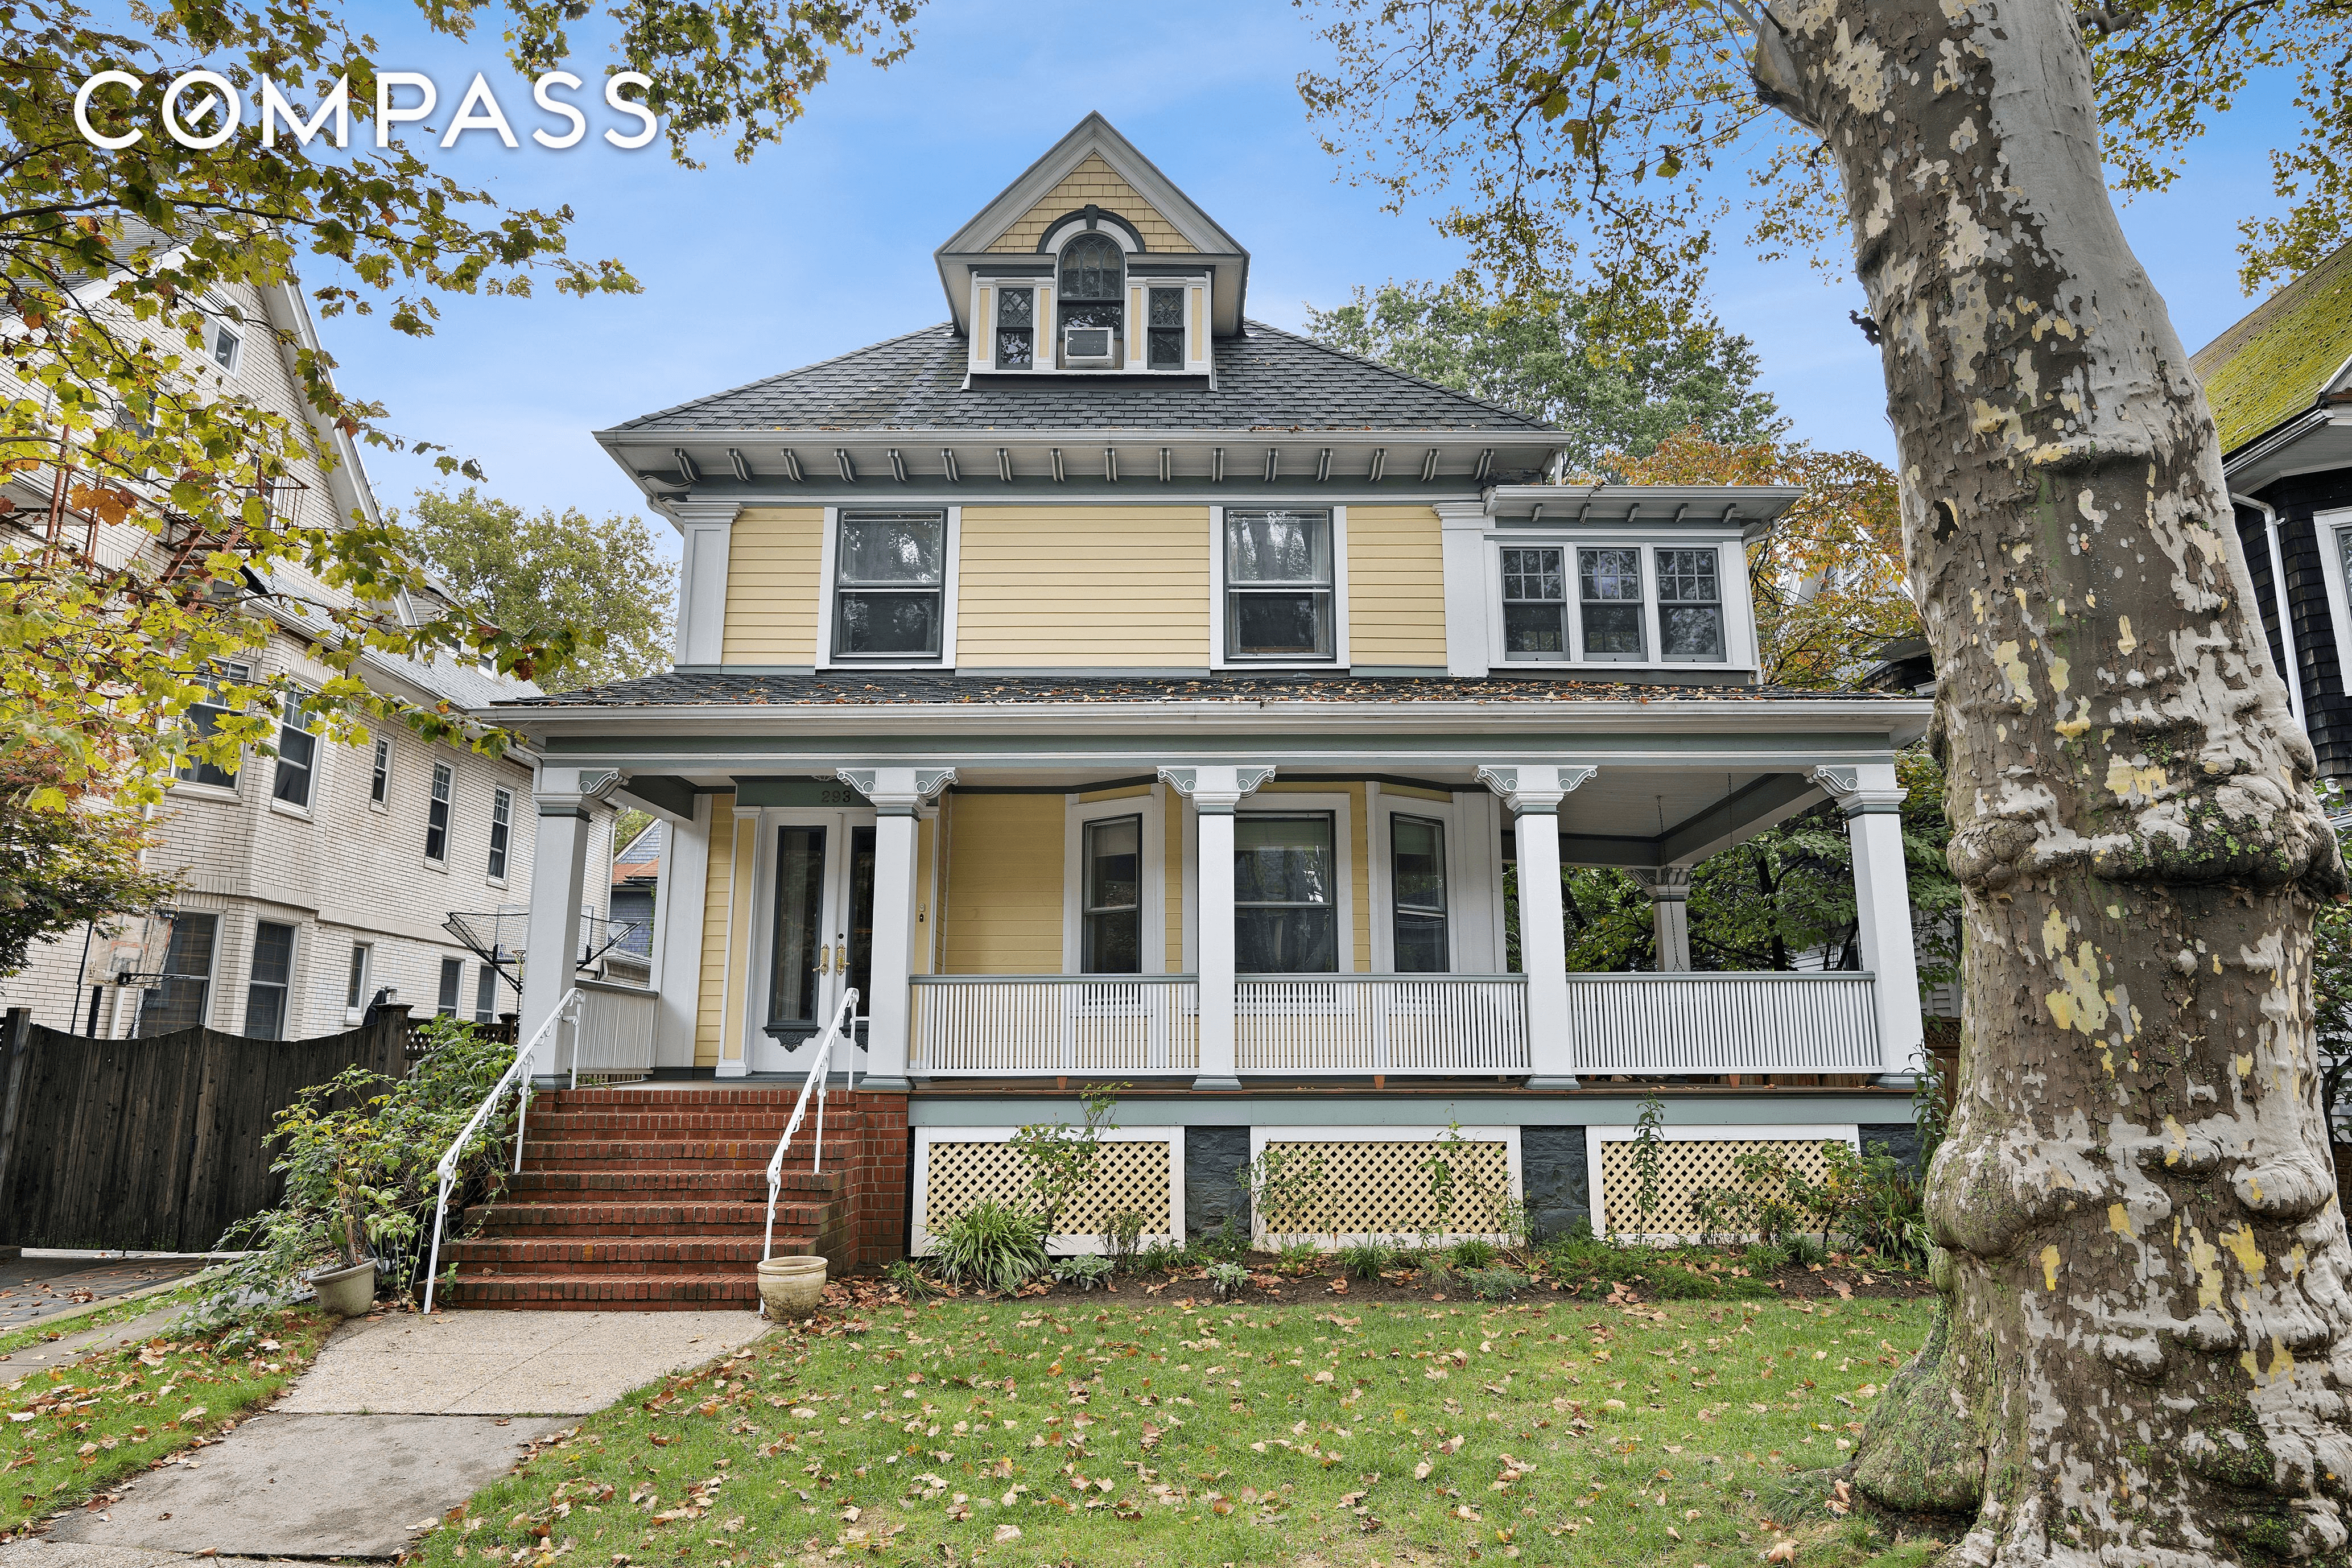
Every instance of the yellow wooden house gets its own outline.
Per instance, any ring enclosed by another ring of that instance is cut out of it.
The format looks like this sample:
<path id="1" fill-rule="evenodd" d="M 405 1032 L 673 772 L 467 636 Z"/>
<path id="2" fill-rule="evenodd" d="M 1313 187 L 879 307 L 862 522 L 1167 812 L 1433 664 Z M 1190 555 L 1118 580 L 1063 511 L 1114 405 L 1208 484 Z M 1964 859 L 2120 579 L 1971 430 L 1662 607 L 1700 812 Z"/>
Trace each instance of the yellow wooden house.
<path id="1" fill-rule="evenodd" d="M 1761 684 L 1744 549 L 1794 497 L 1783 489 L 1561 484 L 1558 434 L 1521 416 L 1251 321 L 1249 252 L 1099 116 L 1089 116 L 938 248 L 945 321 L 616 426 L 597 439 L 684 537 L 675 670 L 496 710 L 543 758 L 526 1036 L 557 1005 L 579 901 L 581 803 L 625 798 L 667 821 L 647 1023 L 599 1067 L 667 1080 L 799 1084 L 851 989 L 849 1044 L 827 1061 L 866 1092 L 906 1097 L 908 1247 L 1004 1178 L 1002 1141 L 1021 1123 L 1077 1118 L 1082 1093 L 1116 1085 L 1121 1153 L 1112 1196 L 1178 1235 L 1236 1211 L 1234 1170 L 1267 1148 L 1312 1149 L 1332 1174 L 1310 1231 L 1334 1237 L 1482 1227 L 1430 1207 L 1428 1152 L 1453 1146 L 1549 1226 L 1622 1207 L 1637 1104 L 1654 1086 L 1667 1104 L 1671 1180 L 1686 1189 L 1749 1148 L 1876 1136 L 1905 1123 L 1922 1028 L 1893 758 L 1926 729 L 1928 703 L 1905 695 L 1809 693 Z M 1843 805 L 1855 856 L 1862 968 L 1761 974 L 1694 968 L 1684 905 L 1693 864 L 1825 799 Z M 1560 867 L 1625 868 L 1654 899 L 1657 969 L 1591 975 L 1565 969 Z M 1062 1244 L 1090 1246 L 1091 1208 Z"/>

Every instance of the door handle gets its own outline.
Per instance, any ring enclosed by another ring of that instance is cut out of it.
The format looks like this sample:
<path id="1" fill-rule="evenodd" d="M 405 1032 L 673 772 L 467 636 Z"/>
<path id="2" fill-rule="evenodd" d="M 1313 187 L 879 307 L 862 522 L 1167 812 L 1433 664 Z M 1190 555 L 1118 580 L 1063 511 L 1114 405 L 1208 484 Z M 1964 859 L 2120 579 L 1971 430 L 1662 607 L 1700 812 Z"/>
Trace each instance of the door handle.
<path id="1" fill-rule="evenodd" d="M 831 950 L 820 944 L 818 954 L 819 961 L 815 971 L 820 974 L 830 973 Z"/>
<path id="2" fill-rule="evenodd" d="M 838 972 L 845 973 L 847 967 L 846 942 L 836 944 L 835 952 L 835 967 Z"/>

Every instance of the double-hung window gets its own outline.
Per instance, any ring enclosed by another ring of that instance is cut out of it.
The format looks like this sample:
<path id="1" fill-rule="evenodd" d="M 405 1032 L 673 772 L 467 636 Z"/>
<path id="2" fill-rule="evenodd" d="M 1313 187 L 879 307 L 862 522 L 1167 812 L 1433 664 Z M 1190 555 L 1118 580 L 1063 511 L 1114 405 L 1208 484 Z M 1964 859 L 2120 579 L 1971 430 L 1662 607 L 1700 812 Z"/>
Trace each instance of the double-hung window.
<path id="1" fill-rule="evenodd" d="M 1585 659 L 1640 660 L 1646 655 L 1641 549 L 1634 547 L 1600 547 L 1577 550 L 1580 626 Z"/>
<path id="2" fill-rule="evenodd" d="M 512 801 L 511 792 L 504 788 L 495 789 L 489 828 L 487 876 L 493 880 L 503 879 L 507 875 Z"/>
<path id="3" fill-rule="evenodd" d="M 1087 822 L 1083 826 L 1083 852 L 1081 970 L 1088 973 L 1136 973 L 1141 971 L 1141 872 L 1142 817 L 1129 816 Z"/>
<path id="4" fill-rule="evenodd" d="M 833 658 L 850 660 L 937 661 L 941 656 L 945 595 L 946 515 L 943 511 L 845 511 L 841 515 L 836 549 Z"/>
<path id="5" fill-rule="evenodd" d="M 1329 973 L 1337 971 L 1337 905 L 1334 817 L 1328 813 L 1278 815 L 1252 813 L 1235 818 L 1235 963 L 1237 972 L 1248 973 Z"/>
<path id="6" fill-rule="evenodd" d="M 490 963 L 484 963 L 478 968 L 476 989 L 473 1018 L 477 1023 L 488 1024 L 496 1021 L 499 974 L 497 969 Z"/>
<path id="7" fill-rule="evenodd" d="M 284 1038 L 295 928 L 282 923 L 261 921 L 257 923 L 243 1032 L 249 1037 L 274 1040 Z"/>
<path id="8" fill-rule="evenodd" d="M 1511 661 L 1561 660 L 1570 657 L 1564 551 L 1559 548 L 1507 547 L 1501 551 L 1505 655 Z"/>
<path id="9" fill-rule="evenodd" d="M 1656 552 L 1656 576 L 1663 657 L 1668 660 L 1712 662 L 1724 659 L 1726 646 L 1717 550 L 1706 548 L 1660 548 Z"/>
<path id="10" fill-rule="evenodd" d="M 171 925 L 163 973 L 142 997 L 135 1031 L 143 1037 L 205 1025 L 207 1016 L 209 990 L 219 924 L 218 914 L 175 911 L 170 915 Z"/>
<path id="11" fill-rule="evenodd" d="M 355 943 L 352 949 L 347 978 L 346 1006 L 347 1010 L 357 1010 L 364 1005 L 369 997 L 368 988 L 373 948 L 368 943 Z"/>
<path id="12" fill-rule="evenodd" d="M 438 1016 L 454 1016 L 458 1015 L 462 988 L 464 963 L 461 959 L 445 956 L 440 962 L 436 1011 Z"/>
<path id="13" fill-rule="evenodd" d="M 1035 292 L 1033 289 L 999 286 L 996 292 L 993 366 L 1000 370 L 1028 370 L 1035 363 Z"/>
<path id="14" fill-rule="evenodd" d="M 1443 973 L 1449 970 L 1448 907 L 1444 824 L 1433 819 L 1397 815 L 1391 817 L 1394 969 L 1396 973 Z"/>
<path id="15" fill-rule="evenodd" d="M 1125 361 L 1124 254 L 1116 243 L 1101 233 L 1081 233 L 1061 247 L 1057 299 L 1062 355 L 1065 364 L 1079 361 L 1079 368 L 1116 365 Z"/>
<path id="16" fill-rule="evenodd" d="M 388 739 L 379 738 L 373 742 L 373 767 L 370 790 L 371 804 L 377 806 L 388 805 L 391 742 Z"/>
<path id="17" fill-rule="evenodd" d="M 1184 314 L 1186 289 L 1177 287 L 1154 287 L 1148 290 L 1149 333 L 1147 367 L 1153 370 L 1180 370 L 1184 367 L 1186 353 Z"/>
<path id="18" fill-rule="evenodd" d="M 187 727 L 194 737 L 209 737 L 216 733 L 219 724 L 232 710 L 219 692 L 222 683 L 242 683 L 249 679 L 249 668 L 240 664 L 230 663 L 215 666 L 212 676 L 206 679 L 207 698 L 191 706 L 187 712 Z M 208 761 L 186 757 L 176 769 L 179 779 L 199 784 L 225 788 L 236 787 L 236 766 L 223 767 Z"/>
<path id="19" fill-rule="evenodd" d="M 240 331 L 226 321 L 212 322 L 212 357 L 216 365 L 226 372 L 236 374 L 241 363 L 242 337 Z"/>
<path id="20" fill-rule="evenodd" d="M 1225 513 L 1225 648 L 1228 660 L 1279 662 L 1330 661 L 1336 657 L 1333 521 L 1328 511 L 1278 510 L 1234 511 Z"/>
<path id="21" fill-rule="evenodd" d="M 311 803 L 319 738 L 310 730 L 312 721 L 299 693 L 289 693 L 285 699 L 278 746 L 278 761 L 272 789 L 273 798 L 292 806 L 308 810 Z"/>
<path id="22" fill-rule="evenodd" d="M 448 763 L 436 762 L 433 768 L 425 848 L 425 860 L 439 863 L 446 860 L 453 782 L 453 771 Z"/>

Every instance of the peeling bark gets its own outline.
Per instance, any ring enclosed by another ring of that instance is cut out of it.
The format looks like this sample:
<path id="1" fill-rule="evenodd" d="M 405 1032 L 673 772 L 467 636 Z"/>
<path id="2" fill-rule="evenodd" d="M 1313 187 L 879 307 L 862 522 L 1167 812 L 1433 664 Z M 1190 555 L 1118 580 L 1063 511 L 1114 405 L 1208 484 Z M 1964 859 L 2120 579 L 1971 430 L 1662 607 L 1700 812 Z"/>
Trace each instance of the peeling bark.
<path id="1" fill-rule="evenodd" d="M 1780 0 L 1758 53 L 1759 90 L 1819 133 L 1841 168 L 1901 453 L 1908 556 L 1939 672 L 1953 870 L 1964 888 L 1966 1009 L 1958 1106 L 1927 1188 L 1948 1303 L 1928 1348 L 1891 1387 L 1859 1450 L 1863 1489 L 1890 1505 L 1973 1512 L 1957 1563 L 2197 1565 L 2350 1556 L 2352 1266 L 2320 1109 L 2309 990 L 2313 901 L 2343 890 L 2341 861 L 2310 786 L 2315 764 L 2259 637 L 2209 412 L 2161 302 L 2125 241 L 2103 182 L 2088 61 L 2071 9 L 2048 0 Z"/>

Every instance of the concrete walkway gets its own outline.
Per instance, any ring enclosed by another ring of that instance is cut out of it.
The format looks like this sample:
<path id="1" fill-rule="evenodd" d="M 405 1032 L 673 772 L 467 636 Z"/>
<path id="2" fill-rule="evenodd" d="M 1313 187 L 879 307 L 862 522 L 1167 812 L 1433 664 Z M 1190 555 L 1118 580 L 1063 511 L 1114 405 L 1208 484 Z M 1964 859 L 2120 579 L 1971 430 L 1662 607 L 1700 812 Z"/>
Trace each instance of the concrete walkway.
<path id="1" fill-rule="evenodd" d="M 184 1278 L 206 1266 L 204 1257 L 116 1257 L 35 1255 L 0 1258 L 0 1329 L 15 1329 L 94 1302 L 100 1302 Z"/>
<path id="2" fill-rule="evenodd" d="M 312 1367 L 272 1409 L 126 1487 L 107 1509 L 77 1510 L 37 1540 L 0 1547 L 0 1568 L 158 1568 L 196 1552 L 229 1557 L 393 1557 L 442 1513 L 507 1472 L 539 1441 L 644 1384 L 724 1354 L 757 1337 L 766 1327 L 753 1312 L 452 1312 L 355 1321 L 337 1331 Z"/>

